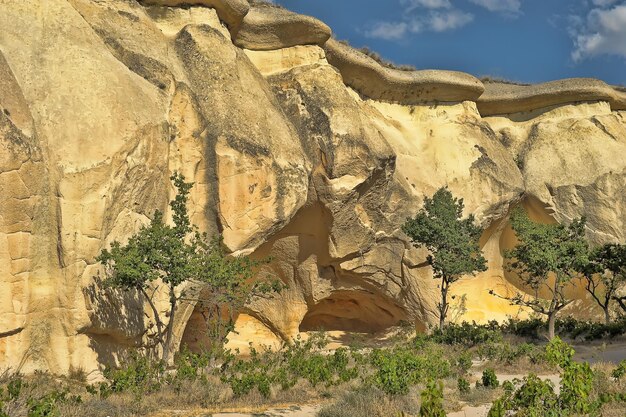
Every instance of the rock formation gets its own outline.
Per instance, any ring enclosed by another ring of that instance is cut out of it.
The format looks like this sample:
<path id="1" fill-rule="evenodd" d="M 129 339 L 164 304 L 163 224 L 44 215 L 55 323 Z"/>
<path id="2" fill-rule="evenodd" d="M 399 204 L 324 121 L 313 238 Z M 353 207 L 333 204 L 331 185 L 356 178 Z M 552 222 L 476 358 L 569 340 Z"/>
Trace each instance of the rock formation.
<path id="1" fill-rule="evenodd" d="M 482 242 L 490 269 L 455 286 L 456 296 L 467 295 L 467 319 L 487 320 L 518 312 L 486 292 L 492 288 L 512 289 L 520 285 L 502 269 L 502 251 L 515 243 L 506 215 L 519 204 L 540 221 L 566 221 L 584 214 L 588 217 L 591 242 L 626 241 L 626 116 L 624 94 L 596 80 L 567 80 L 535 86 L 484 85 L 468 74 L 446 71 L 401 72 L 383 67 L 363 54 L 328 38 L 331 31 L 321 22 L 280 9 L 234 0 L 21 0 L 0 0 L 0 365 L 27 372 L 42 368 L 62 374 L 76 368 L 95 373 L 102 364 L 115 363 L 126 349 L 139 346 L 151 330 L 149 312 L 135 293 L 115 293 L 100 286 L 96 255 L 113 240 L 124 240 L 172 197 L 169 175 L 178 170 L 195 183 L 191 197 L 192 220 L 208 233 L 221 233 L 231 251 L 273 260 L 258 272 L 279 277 L 289 287 L 277 296 L 254 301 L 241 312 L 230 346 L 243 348 L 251 341 L 276 344 L 312 329 L 377 332 L 404 320 L 423 328 L 436 321 L 438 291 L 423 250 L 411 247 L 399 227 L 428 197 L 444 184 L 465 200 L 467 213 L 474 213 L 485 230 Z M 205 336 L 200 308 L 188 303 L 176 317 L 176 342 L 200 347 Z M 578 310 L 592 315 L 591 304 L 576 290 Z M 167 296 L 157 293 L 157 300 L 164 309 Z"/>

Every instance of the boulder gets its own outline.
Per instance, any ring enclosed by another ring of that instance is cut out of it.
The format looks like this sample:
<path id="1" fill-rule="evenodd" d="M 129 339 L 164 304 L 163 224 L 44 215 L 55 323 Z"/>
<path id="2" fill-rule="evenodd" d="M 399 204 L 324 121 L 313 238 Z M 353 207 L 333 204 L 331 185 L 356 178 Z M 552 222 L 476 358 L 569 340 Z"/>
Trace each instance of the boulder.
<path id="1" fill-rule="evenodd" d="M 324 23 L 309 16 L 297 14 L 282 8 L 270 5 L 257 5 L 251 9 L 244 19 L 240 29 L 234 37 L 234 43 L 239 47 L 252 50 L 273 50 L 300 45 L 322 45 L 331 37 L 331 29 Z"/>
<path id="2" fill-rule="evenodd" d="M 492 82 L 485 83 L 485 91 L 476 102 L 481 115 L 486 116 L 524 112 L 545 108 L 552 106 L 582 102 L 606 101 L 610 103 L 613 110 L 626 110 L 626 93 L 620 91 L 599 80 L 588 78 L 572 78 L 531 85 L 522 85 L 506 83 Z"/>
<path id="3" fill-rule="evenodd" d="M 363 53 L 341 42 L 331 39 L 324 46 L 328 62 L 337 68 L 341 74 L 345 84 L 351 87 L 364 96 L 371 99 L 395 102 L 406 104 L 415 104 L 429 102 L 447 102 L 476 101 L 484 90 L 482 83 L 476 78 L 468 74 L 454 71 L 430 70 L 406 71 L 384 67 L 376 61 Z"/>

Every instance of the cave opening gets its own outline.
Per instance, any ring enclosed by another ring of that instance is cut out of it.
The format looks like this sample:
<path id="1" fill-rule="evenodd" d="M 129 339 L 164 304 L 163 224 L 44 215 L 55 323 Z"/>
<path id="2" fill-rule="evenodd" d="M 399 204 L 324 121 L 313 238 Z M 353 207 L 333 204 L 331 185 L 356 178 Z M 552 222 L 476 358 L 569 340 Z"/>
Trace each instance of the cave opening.
<path id="1" fill-rule="evenodd" d="M 321 300 L 308 310 L 299 327 L 300 332 L 319 331 L 338 331 L 368 333 L 376 333 L 397 325 L 402 321 L 407 319 L 406 312 L 394 303 L 378 295 L 364 291 L 354 290 L 340 290 L 334 292 L 329 296 Z"/>

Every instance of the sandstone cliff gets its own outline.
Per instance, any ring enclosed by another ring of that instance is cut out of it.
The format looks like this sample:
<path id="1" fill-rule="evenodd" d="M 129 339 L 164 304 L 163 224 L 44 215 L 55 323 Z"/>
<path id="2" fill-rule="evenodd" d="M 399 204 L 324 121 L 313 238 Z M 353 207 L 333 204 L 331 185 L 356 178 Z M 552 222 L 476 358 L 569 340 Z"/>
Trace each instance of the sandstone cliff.
<path id="1" fill-rule="evenodd" d="M 278 297 L 254 302 L 240 315 L 231 346 L 245 346 L 249 341 L 275 343 L 321 327 L 330 330 L 378 331 L 406 319 L 423 328 L 436 320 L 437 288 L 421 250 L 413 249 L 399 226 L 420 207 L 423 198 L 445 185 L 465 199 L 467 213 L 474 213 L 486 231 L 482 240 L 490 270 L 455 287 L 456 295 L 467 294 L 468 319 L 485 320 L 518 312 L 487 293 L 488 288 L 513 288 L 519 284 L 502 270 L 502 251 L 515 243 L 506 215 L 517 204 L 542 221 L 565 221 L 584 214 L 589 220 L 588 237 L 595 243 L 626 240 L 626 96 L 597 80 L 569 80 L 534 86 L 485 85 L 469 74 L 441 71 L 404 72 L 385 68 L 368 57 L 330 39 L 330 29 L 320 21 L 269 6 L 250 5 L 244 0 L 0 0 L 0 319 L 0 367 L 63 372 L 78 368 L 95 372 L 100 364 L 113 362 L 129 347 L 139 346 L 150 330 L 148 313 L 133 294 L 114 294 L 98 285 L 99 268 L 93 259 L 110 241 L 127 237 L 159 209 L 164 210 L 172 193 L 168 177 L 176 169 L 194 183 L 191 212 L 194 222 L 210 233 L 222 232 L 230 250 L 274 259 L 261 273 L 272 273 L 289 285 Z M 176 341 L 198 346 L 203 341 L 202 314 L 188 304 L 175 322 Z M 585 312 L 591 305 L 582 298 L 575 307 Z"/>

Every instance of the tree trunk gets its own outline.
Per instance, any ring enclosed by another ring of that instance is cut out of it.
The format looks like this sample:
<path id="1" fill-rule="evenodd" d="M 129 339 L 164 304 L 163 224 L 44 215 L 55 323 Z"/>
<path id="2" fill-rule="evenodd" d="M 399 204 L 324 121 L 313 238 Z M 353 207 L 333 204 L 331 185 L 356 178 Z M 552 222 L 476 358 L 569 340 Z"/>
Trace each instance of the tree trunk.
<path id="1" fill-rule="evenodd" d="M 447 299 L 448 287 L 448 283 L 444 276 L 441 285 L 441 295 L 442 297 L 440 305 L 439 314 L 440 314 L 439 329 L 443 330 L 445 326 L 445 321 L 447 313 L 448 307 Z"/>
<path id="2" fill-rule="evenodd" d="M 552 340 L 555 336 L 555 329 L 556 315 L 556 311 L 554 312 L 550 312 L 548 315 L 548 332 L 549 340 Z"/>
<path id="3" fill-rule="evenodd" d="M 164 341 L 163 336 L 164 338 L 163 329 L 163 323 L 160 318 L 159 313 L 151 298 L 143 287 L 139 287 L 140 292 L 141 292 L 148 303 L 153 313 L 157 329 L 157 336 L 158 340 L 157 341 L 160 346 L 164 349 Z"/>
<path id="4" fill-rule="evenodd" d="M 167 327 L 167 331 L 166 338 L 163 351 L 163 360 L 166 366 L 169 364 L 171 344 L 173 334 L 173 330 L 177 301 L 175 295 L 173 294 L 173 290 L 171 290 L 170 295 L 170 304 L 171 306 L 169 319 Z"/>
<path id="5" fill-rule="evenodd" d="M 608 302 L 607 305 L 604 307 L 603 307 L 605 318 L 605 324 L 609 325 L 611 321 L 610 313 L 608 305 Z"/>

